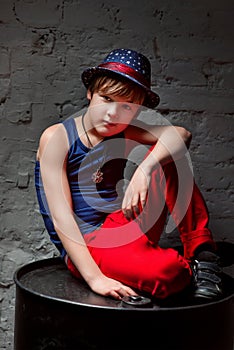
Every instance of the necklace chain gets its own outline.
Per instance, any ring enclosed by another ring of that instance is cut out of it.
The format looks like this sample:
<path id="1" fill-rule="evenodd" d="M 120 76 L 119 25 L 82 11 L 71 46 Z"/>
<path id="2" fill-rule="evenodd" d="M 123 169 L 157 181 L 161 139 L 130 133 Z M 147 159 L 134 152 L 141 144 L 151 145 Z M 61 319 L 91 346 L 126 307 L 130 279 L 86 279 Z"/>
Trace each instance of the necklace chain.
<path id="1" fill-rule="evenodd" d="M 92 175 L 92 179 L 94 183 L 99 183 L 103 181 L 103 171 L 102 173 L 101 168 L 104 162 L 103 160 L 101 165 L 98 165 L 97 169 Z M 81 120 L 83 129 L 85 133 L 89 146 L 89 147 L 94 148 L 94 146 L 91 141 L 89 137 L 88 132 L 86 130 L 84 123 L 84 115 L 82 115 Z M 90 153 L 89 151 L 89 155 L 93 164 L 93 161 Z"/>
<path id="2" fill-rule="evenodd" d="M 84 116 L 83 114 L 81 118 L 82 124 L 82 126 L 86 136 L 89 146 L 89 147 L 93 148 L 94 146 L 91 141 L 86 130 L 84 123 Z"/>

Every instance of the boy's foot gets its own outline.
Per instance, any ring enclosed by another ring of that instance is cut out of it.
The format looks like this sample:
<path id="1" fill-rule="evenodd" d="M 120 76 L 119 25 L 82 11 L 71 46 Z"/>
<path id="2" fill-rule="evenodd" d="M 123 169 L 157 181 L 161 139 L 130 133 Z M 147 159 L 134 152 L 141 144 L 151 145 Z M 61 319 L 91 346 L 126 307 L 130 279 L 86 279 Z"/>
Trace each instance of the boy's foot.
<path id="1" fill-rule="evenodd" d="M 221 298 L 223 294 L 222 285 L 222 281 L 221 277 L 222 275 L 222 271 L 219 265 L 219 261 L 217 255 L 213 253 L 209 252 L 203 252 L 198 255 L 197 259 L 193 262 L 192 266 L 194 277 L 194 288 L 193 295 L 195 299 L 210 300 L 216 300 Z"/>

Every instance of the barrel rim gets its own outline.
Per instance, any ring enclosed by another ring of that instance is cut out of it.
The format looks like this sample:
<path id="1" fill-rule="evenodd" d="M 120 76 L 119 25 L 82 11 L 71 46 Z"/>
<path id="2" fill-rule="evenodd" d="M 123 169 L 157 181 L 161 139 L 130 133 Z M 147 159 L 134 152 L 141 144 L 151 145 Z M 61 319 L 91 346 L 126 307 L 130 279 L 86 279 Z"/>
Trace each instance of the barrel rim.
<path id="1" fill-rule="evenodd" d="M 156 312 L 175 312 L 188 310 L 199 309 L 215 306 L 218 304 L 222 304 L 229 301 L 234 301 L 234 292 L 227 296 L 221 299 L 192 305 L 187 305 L 168 307 L 163 307 L 155 305 L 155 307 L 149 308 L 144 307 L 140 308 L 131 308 L 121 307 L 116 304 L 116 307 L 83 303 L 78 301 L 74 301 L 62 298 L 52 296 L 41 293 L 34 290 L 25 286 L 20 282 L 20 278 L 28 272 L 32 271 L 32 267 L 39 267 L 48 266 L 48 263 L 53 264 L 49 266 L 56 265 L 60 261 L 62 261 L 61 257 L 55 257 L 49 258 L 42 259 L 27 263 L 16 269 L 13 278 L 15 285 L 19 287 L 23 291 L 47 300 L 52 300 L 58 302 L 85 307 L 102 309 L 115 310 L 124 310 L 130 312 L 140 312 L 145 311 Z"/>

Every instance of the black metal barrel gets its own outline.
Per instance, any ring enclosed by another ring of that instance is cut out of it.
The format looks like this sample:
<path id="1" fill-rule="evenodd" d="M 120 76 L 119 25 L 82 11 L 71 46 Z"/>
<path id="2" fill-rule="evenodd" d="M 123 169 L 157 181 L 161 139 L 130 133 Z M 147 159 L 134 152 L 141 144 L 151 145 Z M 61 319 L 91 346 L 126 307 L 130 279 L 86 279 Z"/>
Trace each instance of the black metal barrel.
<path id="1" fill-rule="evenodd" d="M 60 350 L 126 350 L 136 349 L 149 350 L 233 350 L 233 279 L 227 276 L 225 280 L 225 295 L 222 300 L 196 305 L 192 305 L 191 301 L 181 298 L 176 301 L 163 304 L 154 302 L 146 303 L 147 299 L 129 300 L 125 302 L 99 296 L 92 292 L 83 281 L 78 280 L 73 277 L 59 258 L 40 260 L 26 265 L 17 270 L 14 277 L 16 288 L 15 319 L 14 350 L 49 350 L 53 349 Z M 134 307 L 134 303 L 139 304 Z"/>

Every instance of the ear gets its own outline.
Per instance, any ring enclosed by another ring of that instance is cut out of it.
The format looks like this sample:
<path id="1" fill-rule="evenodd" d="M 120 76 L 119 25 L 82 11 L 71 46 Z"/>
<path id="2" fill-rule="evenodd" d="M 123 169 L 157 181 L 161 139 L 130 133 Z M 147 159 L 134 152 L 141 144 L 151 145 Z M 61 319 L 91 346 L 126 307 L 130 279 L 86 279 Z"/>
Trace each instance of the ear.
<path id="1" fill-rule="evenodd" d="M 89 101 L 91 100 L 92 96 L 92 95 L 89 89 L 88 88 L 86 96 Z"/>

